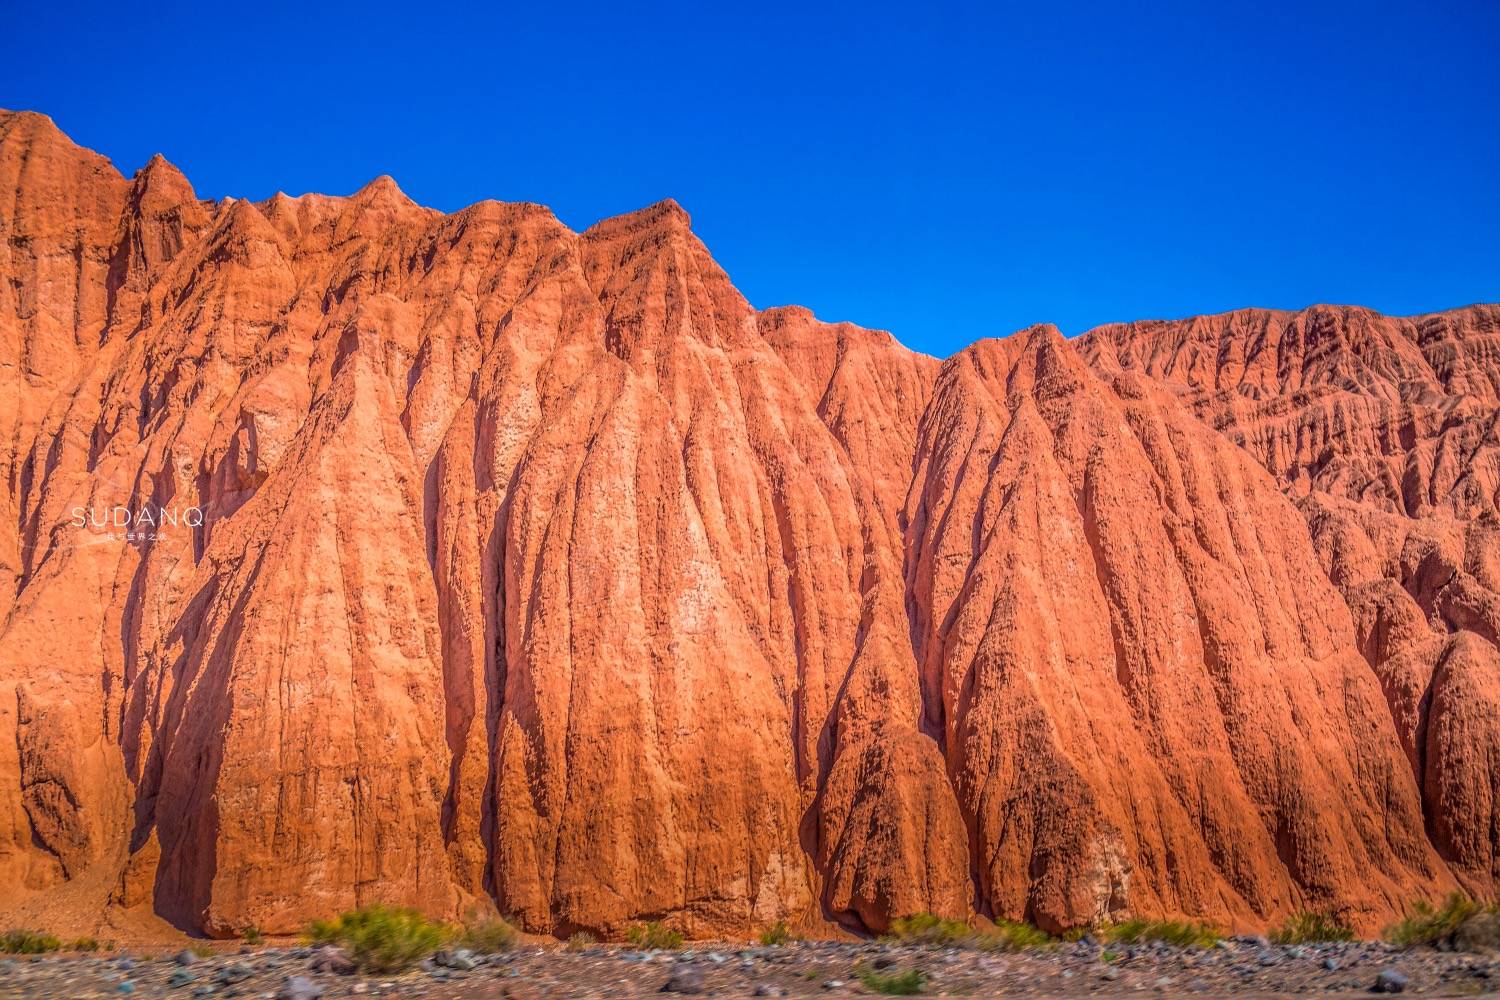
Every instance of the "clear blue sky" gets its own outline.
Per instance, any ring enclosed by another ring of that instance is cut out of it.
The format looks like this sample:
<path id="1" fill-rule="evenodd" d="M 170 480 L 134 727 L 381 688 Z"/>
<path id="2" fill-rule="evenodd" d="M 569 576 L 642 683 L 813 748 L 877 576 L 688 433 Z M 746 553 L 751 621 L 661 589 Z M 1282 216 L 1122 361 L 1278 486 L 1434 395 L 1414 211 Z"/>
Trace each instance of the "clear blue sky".
<path id="1" fill-rule="evenodd" d="M 942 356 L 973 340 L 1049 320 L 1071 334 L 1105 321 L 1341 301 L 1403 314 L 1500 298 L 1500 2 L 1227 3 L 757 4 L 596 2 L 457 5 L 372 2 L 339 10 L 297 7 L 15 4 L 0 31 L 0 106 L 40 110 L 129 174 L 158 149 L 185 170 L 202 197 L 348 192 L 387 172 L 417 201 L 451 211 L 485 197 L 543 202 L 576 229 L 672 195 L 693 215 L 695 228 L 754 305 L 805 303 L 821 316 L 890 329 L 908 345 Z"/>

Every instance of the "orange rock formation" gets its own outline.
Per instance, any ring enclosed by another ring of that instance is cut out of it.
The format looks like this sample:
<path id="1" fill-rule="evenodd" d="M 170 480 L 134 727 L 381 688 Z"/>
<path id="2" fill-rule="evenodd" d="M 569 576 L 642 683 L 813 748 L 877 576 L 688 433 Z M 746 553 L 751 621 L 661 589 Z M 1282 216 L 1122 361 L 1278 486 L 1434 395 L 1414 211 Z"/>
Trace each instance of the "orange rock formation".
<path id="1" fill-rule="evenodd" d="M 413 204 L 385 177 L 350 196 L 206 201 L 160 156 L 129 180 L 34 113 L 0 113 L 0 885 L 0 920 L 152 913 L 185 930 L 294 932 L 308 920 L 376 899 L 450 915 L 487 899 L 531 930 L 561 934 L 661 917 L 694 935 L 739 935 L 776 920 L 877 931 L 912 911 L 1030 919 L 1052 930 L 1128 914 L 1192 916 L 1245 927 L 1316 908 L 1374 927 L 1416 895 L 1500 890 L 1500 549 L 1495 548 L 1500 309 L 1482 307 L 1410 321 L 1329 308 L 1102 329 L 1072 344 L 1047 327 L 977 344 L 940 364 L 875 331 L 821 323 L 799 308 L 752 310 L 669 201 L 573 233 L 541 206 L 484 202 L 448 216 Z"/>

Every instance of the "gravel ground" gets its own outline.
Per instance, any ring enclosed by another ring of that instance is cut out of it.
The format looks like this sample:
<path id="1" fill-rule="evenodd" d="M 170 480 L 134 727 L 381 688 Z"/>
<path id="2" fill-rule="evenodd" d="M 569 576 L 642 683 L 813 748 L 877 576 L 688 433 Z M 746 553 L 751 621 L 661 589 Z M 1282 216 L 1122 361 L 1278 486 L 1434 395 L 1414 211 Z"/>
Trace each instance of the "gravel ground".
<path id="1" fill-rule="evenodd" d="M 676 952 L 646 952 L 608 945 L 573 952 L 556 947 L 526 946 L 492 957 L 444 953 L 435 960 L 401 975 L 370 976 L 329 972 L 319 953 L 307 948 L 269 947 L 210 956 L 128 954 L 0 958 L 0 998 L 202 997 L 325 1000 L 350 996 L 466 1000 L 616 997 L 670 995 L 827 997 L 878 992 L 860 979 L 860 972 L 888 975 L 915 969 L 924 973 L 923 995 L 981 997 L 1024 994 L 1033 996 L 1122 995 L 1268 996 L 1317 993 L 1373 993 L 1379 985 L 1432 996 L 1469 996 L 1500 990 L 1500 956 L 1407 950 L 1369 943 L 1284 947 L 1242 937 L 1205 950 L 1149 945 L 1104 949 L 1087 941 L 1034 952 L 1004 954 L 871 943 L 802 943 L 783 947 L 699 946 Z"/>

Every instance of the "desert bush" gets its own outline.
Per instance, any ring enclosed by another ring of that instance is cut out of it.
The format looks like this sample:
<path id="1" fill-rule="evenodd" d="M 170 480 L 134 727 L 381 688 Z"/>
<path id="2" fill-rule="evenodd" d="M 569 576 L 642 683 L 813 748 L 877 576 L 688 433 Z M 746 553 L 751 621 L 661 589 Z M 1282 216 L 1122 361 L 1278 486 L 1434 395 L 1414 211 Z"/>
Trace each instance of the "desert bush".
<path id="1" fill-rule="evenodd" d="M 1387 929 L 1386 936 L 1391 943 L 1406 947 L 1435 944 L 1452 935 L 1464 921 L 1482 909 L 1479 905 L 1460 892 L 1454 892 L 1447 897 L 1441 906 L 1436 907 L 1425 901 L 1415 901 L 1407 917 Z"/>
<path id="2" fill-rule="evenodd" d="M 915 995 L 921 993 L 926 981 L 926 975 L 919 970 L 912 969 L 901 972 L 885 973 L 872 970 L 859 970 L 856 974 L 864 986 L 876 993 L 888 995 Z"/>
<path id="3" fill-rule="evenodd" d="M 889 937 L 897 941 L 914 944 L 950 946 L 966 943 L 973 937 L 973 932 L 965 922 L 956 919 L 940 917 L 928 912 L 921 912 L 891 921 Z"/>
<path id="4" fill-rule="evenodd" d="M 1103 940 L 1128 944 L 1158 942 L 1183 947 L 1195 946 L 1208 947 L 1217 942 L 1221 936 L 1219 932 L 1208 925 L 1190 921 L 1180 921 L 1134 919 L 1102 927 L 1096 932 Z"/>
<path id="5" fill-rule="evenodd" d="M 1017 921 L 1001 920 L 994 923 L 993 927 L 974 932 L 972 936 L 972 942 L 975 947 L 991 951 L 1014 951 L 1046 947 L 1055 943 L 1055 938 L 1031 924 Z"/>
<path id="6" fill-rule="evenodd" d="M 497 916 L 474 918 L 464 924 L 456 942 L 462 947 L 478 953 L 491 954 L 506 951 L 514 946 L 519 935 L 510 923 Z"/>
<path id="7" fill-rule="evenodd" d="M 1270 933 L 1270 940 L 1279 944 L 1300 944 L 1324 942 L 1341 942 L 1353 940 L 1354 932 L 1331 915 L 1311 912 L 1302 912 L 1289 919 L 1281 926 Z"/>
<path id="8" fill-rule="evenodd" d="M 667 950 L 677 949 L 682 945 L 683 937 L 681 933 L 667 927 L 659 921 L 650 921 L 646 923 L 630 928 L 627 934 L 627 939 L 631 944 L 644 949 Z"/>
<path id="9" fill-rule="evenodd" d="M 893 920 L 887 939 L 903 943 L 947 947 L 965 947 L 988 951 L 1013 951 L 1047 946 L 1055 943 L 1055 939 L 1043 931 L 1030 924 L 1018 921 L 1000 920 L 989 926 L 977 930 L 960 920 L 940 917 L 930 913 L 922 912 Z"/>
<path id="10" fill-rule="evenodd" d="M 335 920 L 314 922 L 306 935 L 311 942 L 333 944 L 342 947 L 356 966 L 365 971 L 381 973 L 403 971 L 442 946 L 452 934 L 446 925 L 429 920 L 417 910 L 375 904 L 344 913 Z"/>
<path id="11" fill-rule="evenodd" d="M 580 952 L 592 947 L 597 944 L 597 938 L 591 932 L 580 930 L 571 935 L 567 940 L 565 947 L 569 952 Z"/>
<path id="12" fill-rule="evenodd" d="M 795 939 L 785 920 L 779 920 L 763 930 L 759 936 L 761 946 L 783 946 Z"/>
<path id="13" fill-rule="evenodd" d="M 63 943 L 55 936 L 26 929 L 13 929 L 0 934 L 0 953 L 19 954 L 40 954 L 61 949 Z"/>

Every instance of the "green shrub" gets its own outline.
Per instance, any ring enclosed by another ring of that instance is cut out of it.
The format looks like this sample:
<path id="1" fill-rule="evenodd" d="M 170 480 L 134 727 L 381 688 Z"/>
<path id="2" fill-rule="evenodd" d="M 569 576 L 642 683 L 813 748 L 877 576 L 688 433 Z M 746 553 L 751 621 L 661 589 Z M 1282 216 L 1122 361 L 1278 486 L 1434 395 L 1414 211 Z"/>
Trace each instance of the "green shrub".
<path id="1" fill-rule="evenodd" d="M 13 929 L 0 934 L 0 953 L 19 954 L 39 954 L 59 950 L 63 944 L 56 936 L 24 929 Z"/>
<path id="2" fill-rule="evenodd" d="M 518 935 L 514 927 L 503 918 L 493 916 L 473 919 L 464 925 L 456 942 L 462 947 L 478 953 L 491 954 L 507 951 L 515 945 Z"/>
<path id="3" fill-rule="evenodd" d="M 1354 933 L 1351 928 L 1342 924 L 1332 915 L 1319 913 L 1304 912 L 1298 914 L 1270 933 L 1270 940 L 1279 944 L 1299 944 L 1325 942 L 1342 942 L 1354 940 Z"/>
<path id="4" fill-rule="evenodd" d="M 973 932 L 965 922 L 950 918 L 943 918 L 928 912 L 920 912 L 906 917 L 898 918 L 891 922 L 889 937 L 900 942 L 927 945 L 951 946 L 969 942 L 974 937 Z"/>
<path id="5" fill-rule="evenodd" d="M 972 933 L 972 944 L 978 948 L 991 951 L 1015 951 L 1046 947 L 1055 943 L 1055 938 L 1031 924 L 1016 921 L 1002 920 L 995 922 L 993 929 L 988 928 Z"/>
<path id="6" fill-rule="evenodd" d="M 769 947 L 774 946 L 783 946 L 795 939 L 785 920 L 778 920 L 776 923 L 762 930 L 759 939 L 761 945 Z"/>
<path id="7" fill-rule="evenodd" d="M 679 932 L 670 929 L 658 921 L 650 921 L 646 923 L 630 928 L 627 934 L 628 941 L 639 948 L 659 950 L 671 950 L 679 948 L 683 941 L 683 935 Z"/>
<path id="8" fill-rule="evenodd" d="M 1099 935 L 1103 940 L 1128 944 L 1158 942 L 1183 947 L 1196 946 L 1207 947 L 1216 943 L 1221 937 L 1218 931 L 1207 925 L 1189 921 L 1154 921 L 1142 919 L 1133 919 L 1117 924 L 1107 925 L 1099 929 Z"/>
<path id="9" fill-rule="evenodd" d="M 343 948 L 360 969 L 377 973 L 398 972 L 410 967 L 442 946 L 450 937 L 450 929 L 443 924 L 431 921 L 414 909 L 389 907 L 375 904 L 345 913 L 333 921 L 317 921 L 310 927 L 307 935 L 311 942 L 335 944 Z"/>
<path id="10" fill-rule="evenodd" d="M 1461 892 L 1454 892 L 1448 896 L 1441 907 L 1434 907 L 1426 901 L 1417 901 L 1412 904 L 1410 915 L 1387 930 L 1386 937 L 1392 943 L 1406 947 L 1435 944 L 1453 934 L 1466 919 L 1480 911 L 1481 907 Z"/>
<path id="11" fill-rule="evenodd" d="M 67 942 L 64 946 L 64 950 L 75 952 L 94 952 L 100 950 L 101 946 L 99 941 L 93 937 L 80 937 Z"/>
<path id="12" fill-rule="evenodd" d="M 923 912 L 892 921 L 888 940 L 911 944 L 950 947 L 966 947 L 989 951 L 1014 951 L 1048 946 L 1055 943 L 1055 939 L 1035 926 L 1020 921 L 998 920 L 991 926 L 976 930 L 963 921 Z"/>
<path id="13" fill-rule="evenodd" d="M 921 993 L 926 981 L 926 975 L 920 970 L 913 969 L 897 973 L 883 973 L 872 970 L 861 970 L 856 973 L 861 982 L 868 988 L 877 993 L 888 995 L 915 995 Z"/>
<path id="14" fill-rule="evenodd" d="M 569 937 L 565 946 L 569 952 L 580 952 L 592 947 L 597 943 L 597 939 L 591 932 L 580 930 Z"/>
<path id="15" fill-rule="evenodd" d="M 260 930 L 254 925 L 250 925 L 241 931 L 241 938 L 246 944 L 255 945 L 261 944 L 263 940 L 263 936 Z"/>

